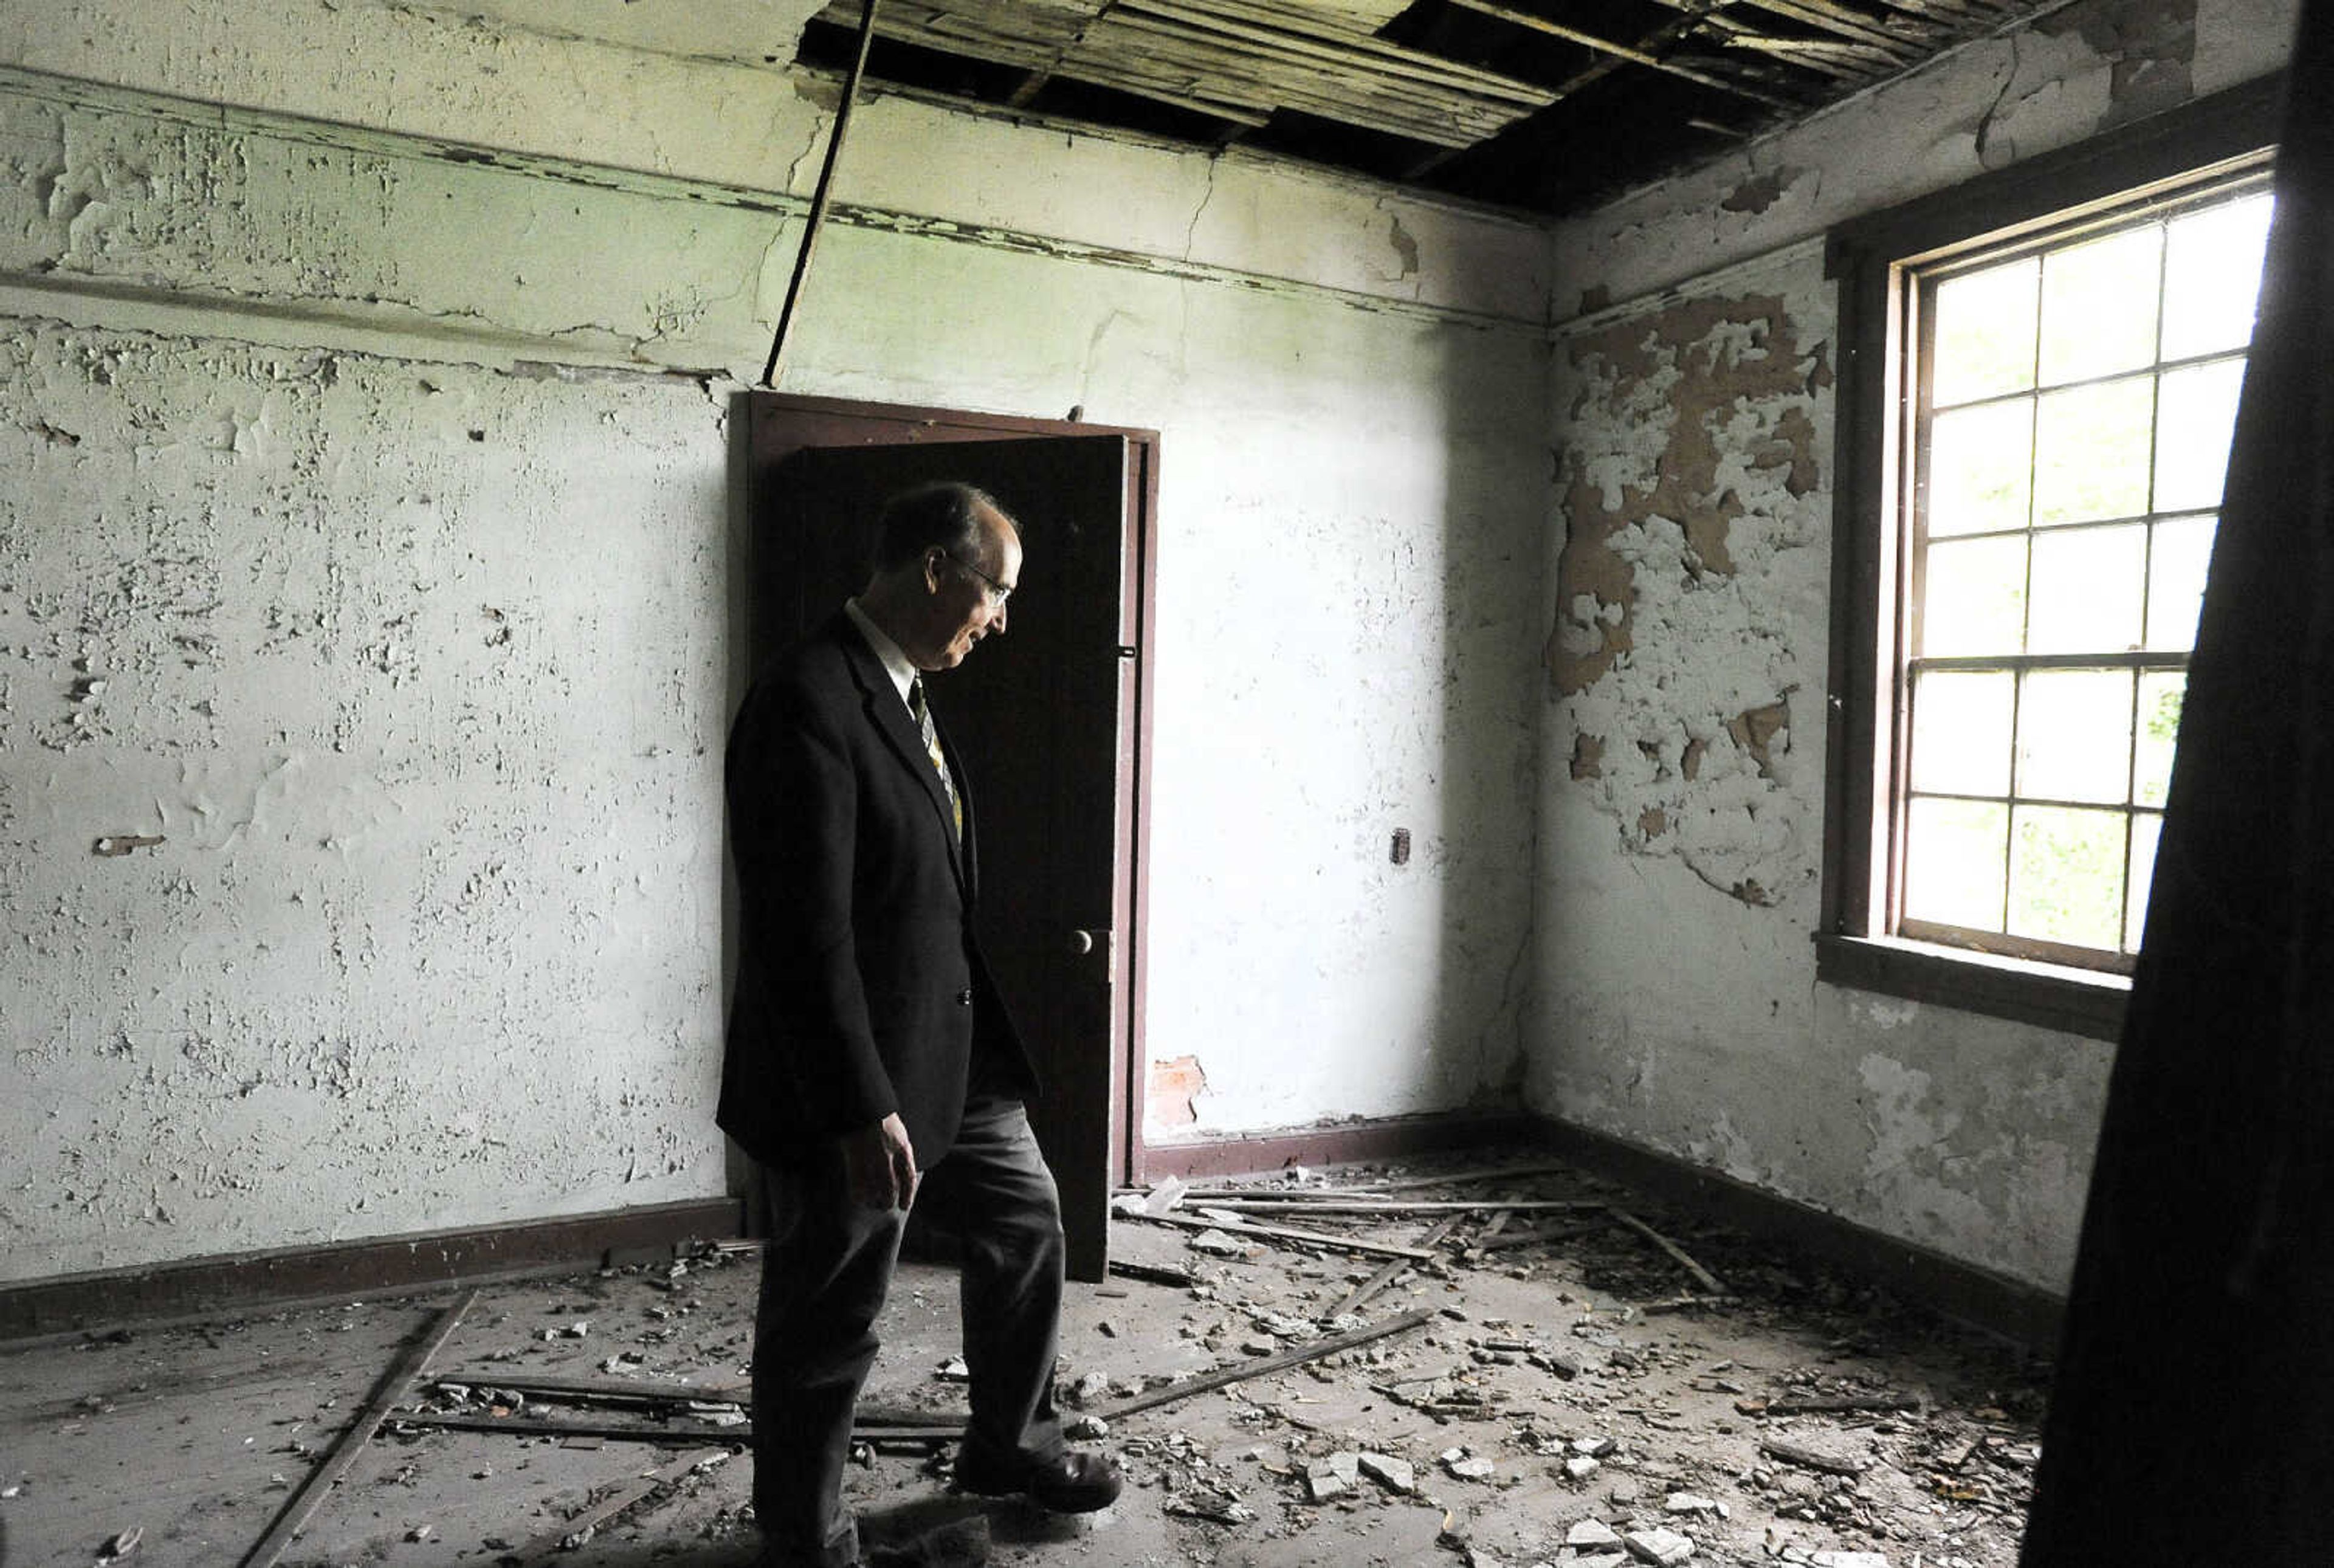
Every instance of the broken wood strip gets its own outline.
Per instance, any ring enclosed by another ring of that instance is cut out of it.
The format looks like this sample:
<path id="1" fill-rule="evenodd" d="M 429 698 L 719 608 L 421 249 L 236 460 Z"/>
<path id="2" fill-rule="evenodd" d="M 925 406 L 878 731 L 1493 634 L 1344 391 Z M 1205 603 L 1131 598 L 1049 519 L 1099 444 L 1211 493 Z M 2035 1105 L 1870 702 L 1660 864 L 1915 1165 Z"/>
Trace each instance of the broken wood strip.
<path id="1" fill-rule="evenodd" d="M 1486 1214 L 1496 1210 L 1528 1213 L 1558 1211 L 1575 1212 L 1605 1209 L 1607 1203 L 1600 1199 L 1405 1200 L 1384 1202 L 1366 1200 L 1331 1201 L 1286 1205 L 1268 1199 L 1199 1200 L 1187 1194 L 1186 1204 L 1236 1213 L 1281 1213 L 1298 1212 L 1362 1216 L 1378 1215 Z"/>
<path id="2" fill-rule="evenodd" d="M 1652 52 L 1625 44 L 1490 0 L 1450 0 L 1454 5 L 1552 35 L 1614 57 L 1719 91 L 1768 103 L 1770 107 L 1788 108 L 1791 104 L 1760 89 L 1682 65 Z"/>
<path id="3" fill-rule="evenodd" d="M 1401 97 L 1395 82 L 1344 82 L 1360 90 L 1361 102 L 1325 88 L 1319 65 L 1279 53 L 1233 53 L 1229 40 L 1120 10 L 1095 24 L 1076 48 L 1057 34 L 1031 32 L 1024 13 L 1007 0 L 962 0 L 943 12 L 921 5 L 911 9 L 921 23 L 888 22 L 879 29 L 884 36 L 938 44 L 1023 68 L 1120 86 L 1141 82 L 1153 97 L 1179 96 L 1202 112 L 1216 113 L 1215 102 L 1279 104 L 1411 138 L 1465 144 L 1505 128 L 1520 111 L 1465 92 L 1463 82 L 1445 90 L 1452 96 L 1430 103 Z"/>
<path id="4" fill-rule="evenodd" d="M 1251 130 L 1267 126 L 1275 105 L 1268 95 L 1251 93 L 1237 100 L 1230 95 L 1230 82 L 1201 82 L 1192 72 L 1178 76 L 1130 65 L 1121 70 L 1103 62 L 1092 62 L 1080 68 L 1069 60 L 1044 66 L 1055 74 L 1092 82 Z M 923 36 L 909 34 L 885 34 L 891 37 L 1035 70 L 1040 64 L 1027 53 L 1000 49 L 982 40 L 952 33 Z"/>
<path id="5" fill-rule="evenodd" d="M 1178 1215 L 1139 1217 L 1145 1223 L 1165 1224 L 1196 1231 L 1215 1230 L 1268 1240 L 1284 1240 L 1332 1249 L 1360 1252 L 1376 1255 L 1400 1257 L 1413 1261 L 1432 1261 L 1436 1255 L 1425 1250 L 1291 1228 L 1235 1222 L 1219 1222 Z"/>
<path id="6" fill-rule="evenodd" d="M 1132 14 L 1118 16 L 1063 67 L 1100 63 L 1124 70 L 1142 70 L 1162 59 L 1200 71 L 1202 89 L 1222 84 L 1252 89 L 1280 105 L 1358 124 L 1375 120 L 1386 129 L 1488 132 L 1488 128 L 1502 126 L 1519 113 L 1463 97 L 1437 98 L 1352 77 L 1333 78 L 1317 66 L 1249 51 L 1233 41 L 1210 40 Z"/>
<path id="7" fill-rule="evenodd" d="M 1606 1210 L 1611 1217 L 1644 1236 L 1686 1269 L 1709 1294 L 1715 1295 L 1731 1295 L 1727 1287 L 1682 1248 L 1640 1218 L 1622 1208 L 1615 1207 Z"/>
<path id="8" fill-rule="evenodd" d="M 1107 1272 L 1118 1276 L 1181 1288 L 1188 1289 L 1198 1283 L 1196 1276 L 1185 1270 L 1114 1258 L 1108 1262 Z"/>
<path id="9" fill-rule="evenodd" d="M 1897 69 L 1884 60 L 1872 60 L 1866 45 L 1837 40 L 1810 41 L 1836 44 L 1837 48 L 1775 50 L 1765 47 L 1768 43 L 1798 42 L 1770 39 L 1753 29 L 1726 30 L 1717 41 L 1731 54 L 1690 56 L 1681 53 L 1673 57 L 1714 72 L 1743 72 L 1757 69 L 1750 62 L 1775 62 L 1798 70 L 1822 75 L 1837 82 L 1862 83 L 1882 80 Z"/>
<path id="10" fill-rule="evenodd" d="M 1329 119 L 1420 139 L 1469 144 L 1502 129 L 1520 113 L 1463 96 L 1433 100 L 1349 78 L 1335 81 L 1344 92 L 1327 91 L 1328 81 L 1318 67 L 1244 49 L 1234 41 L 1205 39 L 1168 24 L 1124 13 L 1114 15 L 1082 49 L 1066 57 L 1056 69 L 1062 75 L 1091 74 L 1097 68 L 1130 72 L 1158 69 L 1162 63 L 1192 68 L 1201 91 L 1229 86 Z"/>
<path id="11" fill-rule="evenodd" d="M 426 1386 L 442 1388 L 449 1384 L 478 1389 L 507 1390 L 522 1393 L 620 1401 L 667 1403 L 685 1401 L 741 1403 L 750 1397 L 750 1384 L 742 1382 L 705 1385 L 661 1384 L 615 1378 L 565 1378 L 522 1373 L 514 1376 L 506 1369 L 493 1367 L 432 1374 L 422 1380 Z"/>
<path id="12" fill-rule="evenodd" d="M 1934 37 L 1914 38 L 1895 35 L 1875 25 L 1866 16 L 1830 0 L 1741 0 L 1744 5 L 1792 20 L 1839 36 L 1870 43 L 1891 53 L 1899 70 L 1909 68 L 1917 59 L 1917 51 L 1936 41 Z M 1933 35 L 1942 31 L 1930 24 L 1921 24 L 1923 33 Z"/>
<path id="13" fill-rule="evenodd" d="M 1026 108 L 1051 79 L 1055 69 L 1063 56 L 1084 42 L 1094 24 L 1107 14 L 1120 0 L 1104 0 L 1089 20 L 1081 24 L 1056 53 L 1053 63 L 1030 70 L 1022 81 L 1008 97 L 1007 105 L 1012 108 Z"/>
<path id="14" fill-rule="evenodd" d="M 480 1294 L 473 1288 L 443 1312 L 421 1341 L 407 1349 L 378 1384 L 367 1404 L 340 1434 L 323 1463 L 315 1467 L 288 1501 L 268 1531 L 243 1559 L 243 1568 L 271 1568 L 331 1490 L 354 1464 L 373 1435 L 408 1393 L 412 1381 L 427 1373 L 430 1362 L 460 1325 Z"/>
<path id="15" fill-rule="evenodd" d="M 583 1544 L 581 1540 L 654 1494 L 663 1490 L 703 1468 L 726 1461 L 734 1451 L 729 1448 L 703 1449 L 643 1477 L 636 1477 L 559 1527 L 545 1532 L 523 1544 L 516 1554 L 524 1563 L 571 1549 L 568 1544 Z"/>
<path id="16" fill-rule="evenodd" d="M 1461 67 L 1440 57 L 1363 37 L 1322 41 L 1275 24 L 1257 24 L 1248 8 L 1220 5 L 1212 0 L 1121 0 L 1122 7 L 1269 46 L 1284 56 L 1338 65 L 1354 71 L 1414 81 L 1481 97 L 1495 97 L 1536 109 L 1551 101 L 1547 88 L 1483 70 Z"/>
<path id="17" fill-rule="evenodd" d="M 1641 51 L 1652 53 L 1684 40 L 1707 26 L 1714 30 L 1732 21 L 1721 13 L 1741 0 L 1719 0 L 1704 7 L 1697 4 L 1685 7 L 1682 15 L 1640 36 L 1634 46 Z M 1594 61 L 1557 85 L 1555 90 L 1560 99 L 1570 96 L 1617 72 L 1626 63 L 1609 55 Z M 1793 100 L 1789 107 L 1792 112 L 1811 107 L 1809 100 Z M 1677 4 L 1679 0 L 1664 0 L 1664 4 Z"/>
<path id="18" fill-rule="evenodd" d="M 1182 1380 L 1121 1401 L 1097 1413 L 1110 1421 L 1255 1378 L 1264 1376 L 1424 1326 L 1439 1315 L 1437 1309 L 1425 1307 L 1374 1325 L 1317 1340 L 1297 1348 Z"/>
<path id="19" fill-rule="evenodd" d="M 1747 1414 L 1755 1413 L 1778 1416 L 1814 1413 L 1872 1412 L 1902 1412 L 1920 1409 L 1922 1402 L 1916 1395 L 1895 1394 L 1779 1397 L 1766 1400 L 1758 1410 L 1742 1410 Z"/>
<path id="20" fill-rule="evenodd" d="M 1252 129 L 1266 125 L 1276 104 L 1272 93 L 1253 90 L 1239 91 L 1228 81 L 1208 82 L 1196 70 L 1178 73 L 1148 58 L 1115 63 L 1085 53 L 1056 60 L 1049 49 L 1030 47 L 963 23 L 932 29 L 886 28 L 884 37 L 942 49 L 1032 71 L 1042 69 L 1057 75 L 1090 82 Z"/>
<path id="21" fill-rule="evenodd" d="M 1895 64 L 1892 56 L 1870 44 L 1850 40 L 1780 38 L 1746 30 L 1726 35 L 1724 45 L 1784 55 L 1828 56 L 1846 60 L 1875 61 L 1885 69 Z"/>
<path id="22" fill-rule="evenodd" d="M 1442 1174 L 1394 1178 L 1374 1184 L 1379 1190 L 1392 1192 L 1445 1185 L 1489 1183 L 1559 1175 L 1577 1178 L 1582 1173 L 1577 1165 L 1561 1162 L 1538 1161 L 1467 1169 Z"/>
<path id="23" fill-rule="evenodd" d="M 751 1441 L 751 1421 L 727 1426 L 695 1423 L 649 1426 L 640 1422 L 570 1421 L 520 1415 L 499 1417 L 401 1410 L 387 1418 L 389 1424 L 413 1429 L 485 1432 L 507 1436 L 595 1437 L 613 1440 L 665 1444 L 695 1442 L 744 1445 Z"/>
<path id="24" fill-rule="evenodd" d="M 1546 1227 L 1505 1234 L 1493 1238 L 1480 1239 L 1471 1245 L 1470 1252 L 1487 1253 L 1551 1242 L 1571 1239 L 1592 1233 L 1604 1227 L 1598 1222 L 1564 1226 Z"/>
<path id="25" fill-rule="evenodd" d="M 1333 1320 L 1355 1311 L 1409 1267 L 1409 1260 L 1396 1258 L 1389 1260 L 1364 1282 L 1358 1284 L 1330 1310 L 1326 1316 Z M 1442 1243 L 1466 1217 L 1452 1214 L 1433 1226 L 1419 1242 L 1420 1248 L 1431 1251 Z"/>
<path id="26" fill-rule="evenodd" d="M 1335 72 L 1308 62 L 1293 60 L 1235 40 L 1210 38 L 1127 12 L 1114 17 L 1070 62 L 1103 62 L 1124 69 L 1150 69 L 1154 62 L 1168 62 L 1201 72 L 1202 86 L 1227 82 L 1253 89 L 1281 105 L 1359 124 L 1352 111 L 1364 110 L 1395 129 L 1453 130 L 1489 135 L 1529 111 L 1459 93 L 1436 93 L 1419 84 Z"/>
<path id="27" fill-rule="evenodd" d="M 1268 108 L 1261 111 L 1215 101 L 1204 101 L 1163 88 L 1152 86 L 1128 80 L 1110 83 L 1115 90 L 1227 121 L 1234 128 L 1249 130 L 1259 129 L 1270 123 Z"/>
<path id="28" fill-rule="evenodd" d="M 1707 1308 L 1717 1308 L 1735 1304 L 1737 1298 L 1728 1294 L 1685 1294 L 1637 1304 L 1636 1311 L 1646 1315 L 1657 1315 L 1678 1312 Z"/>

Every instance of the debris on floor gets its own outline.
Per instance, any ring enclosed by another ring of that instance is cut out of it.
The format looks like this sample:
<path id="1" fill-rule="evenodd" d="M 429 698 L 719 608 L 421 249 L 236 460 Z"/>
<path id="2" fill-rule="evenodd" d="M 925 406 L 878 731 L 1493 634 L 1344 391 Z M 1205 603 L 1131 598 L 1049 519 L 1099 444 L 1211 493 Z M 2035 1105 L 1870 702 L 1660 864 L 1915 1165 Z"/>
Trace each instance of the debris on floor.
<path id="1" fill-rule="evenodd" d="M 1297 1568 L 1345 1562 L 1465 1567 L 2011 1568 L 2039 1451 L 2044 1368 L 2025 1355 L 1542 1158 L 1459 1169 L 1354 1166 L 1233 1181 L 1164 1182 L 1115 1200 L 1109 1281 L 1069 1289 L 1056 1386 L 1072 1437 L 1119 1454 L 1131 1486 L 1114 1508 L 1066 1527 L 1018 1503 L 979 1505 L 947 1491 L 949 1457 L 967 1413 L 952 1269 L 905 1262 L 878 1328 L 884 1343 L 860 1409 L 845 1488 L 875 1536 L 983 1520 L 998 1562 Z M 757 1248 L 727 1243 L 628 1255 L 593 1274 L 487 1284 L 466 1314 L 441 1297 L 352 1303 L 189 1327 L 159 1325 L 0 1355 L 0 1524 L 14 1561 L 234 1561 L 275 1538 L 285 1564 L 637 1563 L 669 1558 L 742 1568 L 757 1550 L 751 1495 L 749 1374 Z"/>

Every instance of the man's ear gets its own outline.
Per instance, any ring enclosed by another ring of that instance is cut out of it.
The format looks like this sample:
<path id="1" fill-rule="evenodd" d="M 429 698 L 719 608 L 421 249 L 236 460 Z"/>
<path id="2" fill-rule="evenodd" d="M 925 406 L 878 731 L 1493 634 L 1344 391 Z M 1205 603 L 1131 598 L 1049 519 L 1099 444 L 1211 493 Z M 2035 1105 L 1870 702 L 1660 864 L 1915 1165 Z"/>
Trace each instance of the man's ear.
<path id="1" fill-rule="evenodd" d="M 940 587 L 940 563 L 946 553 L 937 546 L 927 547 L 922 558 L 923 578 L 928 593 L 937 593 Z"/>

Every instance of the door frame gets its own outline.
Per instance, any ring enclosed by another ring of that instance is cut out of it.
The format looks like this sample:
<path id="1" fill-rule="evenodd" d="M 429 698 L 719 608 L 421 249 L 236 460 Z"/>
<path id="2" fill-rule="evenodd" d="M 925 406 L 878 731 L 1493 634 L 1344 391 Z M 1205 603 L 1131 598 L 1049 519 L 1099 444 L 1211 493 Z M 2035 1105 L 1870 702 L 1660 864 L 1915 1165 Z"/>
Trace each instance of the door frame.
<path id="1" fill-rule="evenodd" d="M 751 390 L 738 396 L 747 427 L 743 447 L 750 530 L 750 495 L 765 469 L 805 448 L 1111 435 L 1126 438 L 1129 455 L 1123 522 L 1122 629 L 1134 650 L 1130 712 L 1121 728 L 1120 778 L 1113 852 L 1114 919 L 1133 928 L 1112 934 L 1124 984 L 1114 986 L 1114 1012 L 1124 1044 L 1112 1063 L 1107 1181 L 1114 1188 L 1143 1179 L 1147 955 L 1155 558 L 1160 435 L 1155 429 Z M 751 627 L 740 624 L 741 643 L 751 638 Z"/>

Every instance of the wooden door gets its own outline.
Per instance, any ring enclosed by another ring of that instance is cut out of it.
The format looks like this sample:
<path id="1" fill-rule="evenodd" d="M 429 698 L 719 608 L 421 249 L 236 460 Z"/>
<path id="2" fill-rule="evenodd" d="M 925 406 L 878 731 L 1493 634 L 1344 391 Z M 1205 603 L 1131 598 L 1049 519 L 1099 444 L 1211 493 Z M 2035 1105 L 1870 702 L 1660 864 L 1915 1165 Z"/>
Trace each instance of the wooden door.
<path id="1" fill-rule="evenodd" d="M 891 442 L 854 438 L 896 426 L 891 410 L 873 410 L 865 431 L 825 404 L 805 412 L 777 398 L 757 398 L 750 644 L 757 665 L 864 585 L 881 506 L 900 489 L 931 479 L 960 479 L 987 489 L 1022 525 L 1025 558 L 1004 636 L 988 638 L 960 668 L 930 677 L 931 703 L 963 763 L 978 832 L 982 944 L 1046 1087 L 1029 1114 L 1061 1190 L 1072 1278 L 1098 1281 L 1105 1274 L 1109 1188 L 1124 1171 L 1122 1134 L 1133 1072 L 1133 987 L 1140 626 L 1139 520 L 1149 455 L 1133 449 L 1144 433 L 1011 434 L 1003 439 L 922 439 Z"/>

